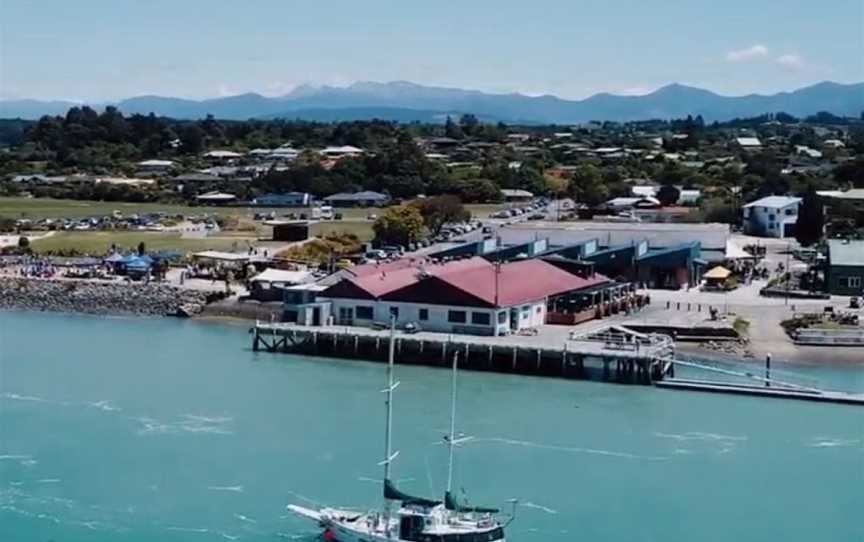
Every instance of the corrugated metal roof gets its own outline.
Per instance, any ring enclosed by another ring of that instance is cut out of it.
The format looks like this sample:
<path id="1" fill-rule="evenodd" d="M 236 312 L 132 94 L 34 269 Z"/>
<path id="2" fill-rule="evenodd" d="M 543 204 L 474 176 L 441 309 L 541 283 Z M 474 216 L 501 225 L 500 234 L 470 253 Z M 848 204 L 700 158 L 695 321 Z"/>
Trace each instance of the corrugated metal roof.
<path id="1" fill-rule="evenodd" d="M 864 241 L 858 240 L 828 240 L 829 254 L 829 259 L 830 265 L 849 266 L 864 266 Z"/>
<path id="2" fill-rule="evenodd" d="M 350 269 L 352 273 L 360 272 L 360 276 L 346 277 L 353 283 L 376 298 L 417 283 L 427 277 L 434 277 L 491 305 L 503 306 L 511 306 L 535 301 L 566 292 L 585 288 L 608 281 L 607 277 L 597 274 L 589 278 L 579 277 L 541 260 L 534 259 L 504 264 L 499 267 L 479 256 L 468 259 L 438 264 L 419 260 L 401 260 L 378 266 L 374 265 L 360 266 Z M 427 303 L 434 304 L 435 299 L 429 299 Z"/>
<path id="3" fill-rule="evenodd" d="M 792 204 L 801 202 L 801 198 L 789 196 L 778 196 L 768 196 L 749 203 L 743 206 L 744 208 L 753 207 L 781 208 Z"/>
<path id="4" fill-rule="evenodd" d="M 589 278 L 582 278 L 541 260 L 532 259 L 501 265 L 498 271 L 495 265 L 482 266 L 462 272 L 446 274 L 440 278 L 453 286 L 489 303 L 495 305 L 497 296 L 497 306 L 511 306 L 544 299 L 551 296 L 585 288 L 608 281 L 607 277 L 597 274 Z"/>

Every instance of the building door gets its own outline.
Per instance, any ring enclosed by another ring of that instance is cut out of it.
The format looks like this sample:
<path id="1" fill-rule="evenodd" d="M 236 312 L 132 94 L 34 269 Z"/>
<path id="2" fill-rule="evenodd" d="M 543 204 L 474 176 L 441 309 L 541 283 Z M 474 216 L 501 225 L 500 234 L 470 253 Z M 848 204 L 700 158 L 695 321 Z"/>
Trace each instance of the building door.
<path id="1" fill-rule="evenodd" d="M 512 331 L 516 331 L 519 329 L 520 317 L 520 312 L 518 307 L 512 307 L 510 310 L 510 327 Z"/>
<path id="2" fill-rule="evenodd" d="M 319 307 L 313 307 L 312 316 L 312 325 L 315 326 L 320 326 L 321 324 L 321 308 Z"/>
<path id="3" fill-rule="evenodd" d="M 338 321 L 339 325 L 353 325 L 353 308 L 349 307 L 339 307 Z"/>

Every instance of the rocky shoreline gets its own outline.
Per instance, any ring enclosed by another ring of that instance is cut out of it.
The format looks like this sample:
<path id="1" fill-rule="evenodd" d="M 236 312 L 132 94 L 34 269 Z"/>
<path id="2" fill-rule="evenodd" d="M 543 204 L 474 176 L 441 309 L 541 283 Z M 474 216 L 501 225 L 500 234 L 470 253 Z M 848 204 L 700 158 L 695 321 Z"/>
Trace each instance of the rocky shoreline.
<path id="1" fill-rule="evenodd" d="M 160 283 L 135 283 L 83 281 L 13 277 L 0 277 L 0 309 L 63 312 L 104 315 L 170 316 L 178 315 L 191 316 L 199 314 L 207 303 L 206 292 L 183 289 Z"/>

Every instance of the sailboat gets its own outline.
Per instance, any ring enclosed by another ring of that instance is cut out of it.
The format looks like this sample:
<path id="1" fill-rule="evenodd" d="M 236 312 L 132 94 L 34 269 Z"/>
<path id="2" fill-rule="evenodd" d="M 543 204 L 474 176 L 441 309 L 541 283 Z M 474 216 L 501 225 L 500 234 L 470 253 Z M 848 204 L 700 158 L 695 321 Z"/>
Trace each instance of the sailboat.
<path id="1" fill-rule="evenodd" d="M 452 379 L 450 432 L 445 441 L 449 447 L 447 487 L 443 501 L 413 496 L 399 490 L 392 480 L 392 465 L 399 453 L 392 450 L 393 393 L 400 383 L 394 381 L 395 318 L 391 323 L 388 365 L 387 370 L 387 386 L 383 391 L 386 397 L 385 456 L 380 465 L 384 469 L 383 492 L 384 501 L 382 510 L 360 513 L 332 508 L 312 509 L 297 505 L 288 505 L 288 510 L 300 516 L 316 522 L 323 530 L 322 536 L 326 541 L 340 542 L 505 542 L 505 524 L 497 519 L 498 509 L 471 507 L 459 504 L 452 491 L 455 448 L 470 439 L 456 435 L 456 379 L 458 363 L 458 354 L 454 355 Z"/>

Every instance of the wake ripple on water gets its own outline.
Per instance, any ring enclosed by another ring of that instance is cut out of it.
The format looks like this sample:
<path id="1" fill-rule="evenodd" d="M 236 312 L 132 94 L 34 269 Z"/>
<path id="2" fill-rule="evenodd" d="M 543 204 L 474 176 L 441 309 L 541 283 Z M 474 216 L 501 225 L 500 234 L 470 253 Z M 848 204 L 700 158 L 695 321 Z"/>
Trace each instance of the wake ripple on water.
<path id="1" fill-rule="evenodd" d="M 129 417 L 129 419 L 136 421 L 142 425 L 138 430 L 138 435 L 193 433 L 218 434 L 228 435 L 233 433 L 230 427 L 234 418 L 226 416 L 208 416 L 193 414 L 183 414 L 176 420 L 169 422 L 164 422 L 148 417 Z M 9 392 L 0 393 L 0 399 L 67 407 L 74 407 L 94 409 L 108 413 L 119 413 L 123 410 L 108 400 L 88 401 L 83 402 L 58 400 Z"/>
<path id="2" fill-rule="evenodd" d="M 245 490 L 243 485 L 238 485 L 236 486 L 209 486 L 205 488 L 211 491 L 232 492 L 239 493 L 243 493 Z"/>
<path id="3" fill-rule="evenodd" d="M 170 531 L 191 533 L 204 534 L 212 534 L 220 536 L 222 538 L 229 540 L 237 540 L 239 536 L 230 534 L 222 531 L 206 528 L 173 526 L 165 527 L 165 530 Z"/>
<path id="4" fill-rule="evenodd" d="M 526 502 L 522 503 L 519 503 L 519 506 L 527 508 L 539 510 L 544 512 L 548 514 L 555 515 L 559 513 L 556 510 L 537 504 L 530 502 Z"/>
<path id="5" fill-rule="evenodd" d="M 661 432 L 655 432 L 653 436 L 665 439 L 673 440 L 682 443 L 688 442 L 717 445 L 710 450 L 719 455 L 730 453 L 740 444 L 749 440 L 747 436 L 728 435 L 706 432 L 667 433 Z M 693 450 L 686 448 L 677 448 L 672 451 L 676 455 L 689 455 L 693 453 Z"/>
<path id="6" fill-rule="evenodd" d="M 229 427 L 234 419 L 230 417 L 209 417 L 185 414 L 180 419 L 170 422 L 161 422 L 152 418 L 146 417 L 135 418 L 142 426 L 138 431 L 139 435 L 167 434 L 198 433 L 228 435 L 234 434 Z"/>
<path id="7" fill-rule="evenodd" d="M 31 467 L 39 463 L 31 455 L 21 454 L 7 454 L 3 455 L 0 455 L 0 461 L 16 461 L 22 466 L 27 467 Z"/>
<path id="8" fill-rule="evenodd" d="M 56 525 L 66 525 L 72 527 L 84 527 L 90 530 L 108 532 L 123 532 L 129 529 L 114 525 L 105 517 L 100 518 L 94 517 L 95 513 L 72 499 L 28 493 L 16 486 L 8 489 L 0 489 L 0 512 L 5 512 L 28 518 L 49 522 Z"/>
<path id="9" fill-rule="evenodd" d="M 827 448 L 850 447 L 855 447 L 861 445 L 864 449 L 864 443 L 861 439 L 843 438 L 821 437 L 814 437 L 812 441 L 806 446 L 816 448 Z"/>
<path id="10" fill-rule="evenodd" d="M 527 447 L 554 451 L 596 455 L 619 458 L 653 461 L 663 461 L 668 459 L 667 457 L 657 456 L 649 456 L 617 451 L 588 448 L 560 446 L 520 440 L 498 437 L 475 438 L 471 442 L 488 442 Z"/>
<path id="11" fill-rule="evenodd" d="M 257 521 L 254 519 L 239 513 L 234 513 L 233 516 L 237 519 L 244 522 L 248 523 L 257 524 Z"/>

